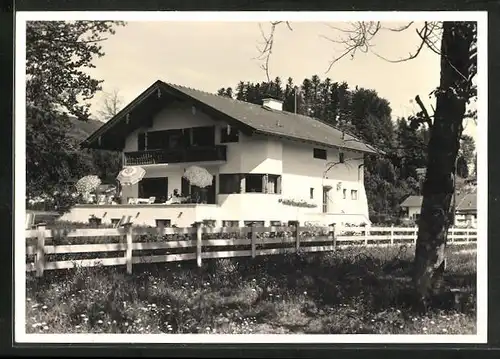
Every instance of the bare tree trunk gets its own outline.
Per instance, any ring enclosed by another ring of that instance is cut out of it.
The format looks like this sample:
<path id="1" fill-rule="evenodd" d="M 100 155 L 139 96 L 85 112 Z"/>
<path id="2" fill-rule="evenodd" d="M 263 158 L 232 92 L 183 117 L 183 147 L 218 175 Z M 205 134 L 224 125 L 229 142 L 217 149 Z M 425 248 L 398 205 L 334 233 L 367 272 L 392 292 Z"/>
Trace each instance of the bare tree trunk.
<path id="1" fill-rule="evenodd" d="M 414 283 L 416 291 L 418 304 L 426 308 L 431 294 L 437 290 L 442 278 L 445 267 L 445 252 L 448 228 L 452 223 L 450 213 L 450 206 L 454 188 L 454 181 L 455 165 L 463 129 L 463 123 L 469 92 L 469 60 L 471 44 L 473 40 L 471 24 L 462 22 L 444 22 L 441 46 L 441 73 L 440 86 L 436 93 L 437 102 L 433 125 L 431 129 L 428 150 L 428 162 L 425 181 L 423 188 L 423 199 L 415 255 L 414 270 Z"/>

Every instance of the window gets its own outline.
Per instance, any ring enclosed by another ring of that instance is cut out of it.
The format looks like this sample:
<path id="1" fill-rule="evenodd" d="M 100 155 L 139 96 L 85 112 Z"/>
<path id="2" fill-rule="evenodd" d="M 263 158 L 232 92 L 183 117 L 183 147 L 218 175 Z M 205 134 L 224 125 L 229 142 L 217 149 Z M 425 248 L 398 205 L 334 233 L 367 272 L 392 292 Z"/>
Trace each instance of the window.
<path id="1" fill-rule="evenodd" d="M 89 224 L 94 226 L 98 226 L 102 224 L 102 219 L 100 218 L 93 217 L 89 218 Z"/>
<path id="2" fill-rule="evenodd" d="M 244 193 L 256 193 L 281 194 L 281 176 L 273 174 L 220 174 L 219 177 L 220 184 L 219 189 L 219 194 L 227 194 L 242 193 L 242 180 L 244 180 Z"/>
<path id="3" fill-rule="evenodd" d="M 347 191 L 346 189 L 343 189 L 343 199 L 346 199 L 347 193 L 346 195 Z"/>
<path id="4" fill-rule="evenodd" d="M 146 149 L 146 134 L 144 133 L 139 133 L 138 136 L 138 151 L 142 151 Z"/>
<path id="5" fill-rule="evenodd" d="M 184 197 L 188 197 L 190 194 L 190 184 L 188 180 L 186 178 L 182 177 L 181 180 L 181 196 Z"/>
<path id="6" fill-rule="evenodd" d="M 266 193 L 273 194 L 281 194 L 281 176 L 279 175 L 278 175 L 271 174 L 267 175 L 267 179 L 266 189 L 267 189 Z"/>
<path id="7" fill-rule="evenodd" d="M 203 220 L 203 222 L 202 222 L 204 226 L 208 227 L 212 227 L 212 228 L 216 226 L 216 220 Z"/>
<path id="8" fill-rule="evenodd" d="M 244 226 L 247 227 L 254 225 L 258 227 L 263 227 L 264 225 L 264 221 L 244 221 Z"/>
<path id="9" fill-rule="evenodd" d="M 238 142 L 239 140 L 239 130 L 231 126 L 227 125 L 226 127 L 221 128 L 221 131 L 220 136 L 221 134 L 220 141 L 222 143 L 227 143 Z"/>
<path id="10" fill-rule="evenodd" d="M 155 220 L 156 224 L 156 227 L 171 227 L 171 220 L 169 219 L 157 219 Z"/>
<path id="11" fill-rule="evenodd" d="M 223 220 L 222 222 L 222 226 L 225 227 L 238 227 L 239 225 L 239 221 L 237 220 Z"/>
<path id="12" fill-rule="evenodd" d="M 327 151 L 324 149 L 314 148 L 313 151 L 313 157 L 318 159 L 322 159 L 326 160 L 327 158 Z"/>
<path id="13" fill-rule="evenodd" d="M 119 221 L 120 223 L 120 218 L 112 218 L 111 220 L 111 224 L 115 226 L 118 225 Z"/>
<path id="14" fill-rule="evenodd" d="M 220 174 L 219 177 L 220 184 L 219 193 L 222 194 L 229 194 L 240 193 L 241 189 L 241 175 L 239 174 Z"/>
<path id="15" fill-rule="evenodd" d="M 356 200 L 358 199 L 358 195 L 357 190 L 351 190 L 351 198 L 352 200 Z"/>
<path id="16" fill-rule="evenodd" d="M 275 227 L 280 227 L 282 226 L 282 222 L 280 221 L 270 221 L 270 226 Z"/>
<path id="17" fill-rule="evenodd" d="M 192 145 L 195 146 L 213 146 L 215 143 L 215 129 L 214 125 L 209 127 L 198 127 L 192 128 Z"/>
<path id="18" fill-rule="evenodd" d="M 310 188 L 310 199 L 313 199 L 314 197 L 314 188 Z"/>
<path id="19" fill-rule="evenodd" d="M 245 192 L 248 193 L 263 193 L 263 179 L 264 175 L 260 174 L 247 174 L 245 177 Z"/>

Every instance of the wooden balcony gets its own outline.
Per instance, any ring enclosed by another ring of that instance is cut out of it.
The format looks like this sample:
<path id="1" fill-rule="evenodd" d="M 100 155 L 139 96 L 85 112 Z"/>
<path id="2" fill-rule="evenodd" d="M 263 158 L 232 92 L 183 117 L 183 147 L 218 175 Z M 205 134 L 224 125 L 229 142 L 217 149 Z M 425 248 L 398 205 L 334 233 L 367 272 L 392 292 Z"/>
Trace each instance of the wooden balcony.
<path id="1" fill-rule="evenodd" d="M 187 149 L 169 150 L 162 149 L 156 150 L 149 150 L 130 152 L 124 152 L 125 166 L 160 164 L 192 162 L 217 161 L 226 161 L 226 146 L 222 145 L 214 145 L 216 146 L 204 147 L 191 147 Z"/>

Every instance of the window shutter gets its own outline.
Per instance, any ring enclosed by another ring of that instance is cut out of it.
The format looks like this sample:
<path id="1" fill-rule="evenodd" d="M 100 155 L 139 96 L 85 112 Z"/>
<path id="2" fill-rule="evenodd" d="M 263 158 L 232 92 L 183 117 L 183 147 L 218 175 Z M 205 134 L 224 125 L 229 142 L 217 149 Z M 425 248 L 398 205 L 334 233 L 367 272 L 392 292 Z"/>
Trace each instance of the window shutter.
<path id="1" fill-rule="evenodd" d="M 142 151 L 146 149 L 146 138 L 145 133 L 139 133 L 138 136 L 138 151 Z"/>

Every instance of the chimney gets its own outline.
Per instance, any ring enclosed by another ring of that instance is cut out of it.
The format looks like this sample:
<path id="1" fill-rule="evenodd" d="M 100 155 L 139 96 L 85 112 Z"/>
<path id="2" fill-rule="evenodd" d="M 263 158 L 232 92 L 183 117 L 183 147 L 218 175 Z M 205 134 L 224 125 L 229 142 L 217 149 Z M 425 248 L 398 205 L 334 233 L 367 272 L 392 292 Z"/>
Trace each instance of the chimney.
<path id="1" fill-rule="evenodd" d="M 274 110 L 281 111 L 282 111 L 283 107 L 283 101 L 272 98 L 267 98 L 263 99 L 263 107 L 266 107 Z"/>

